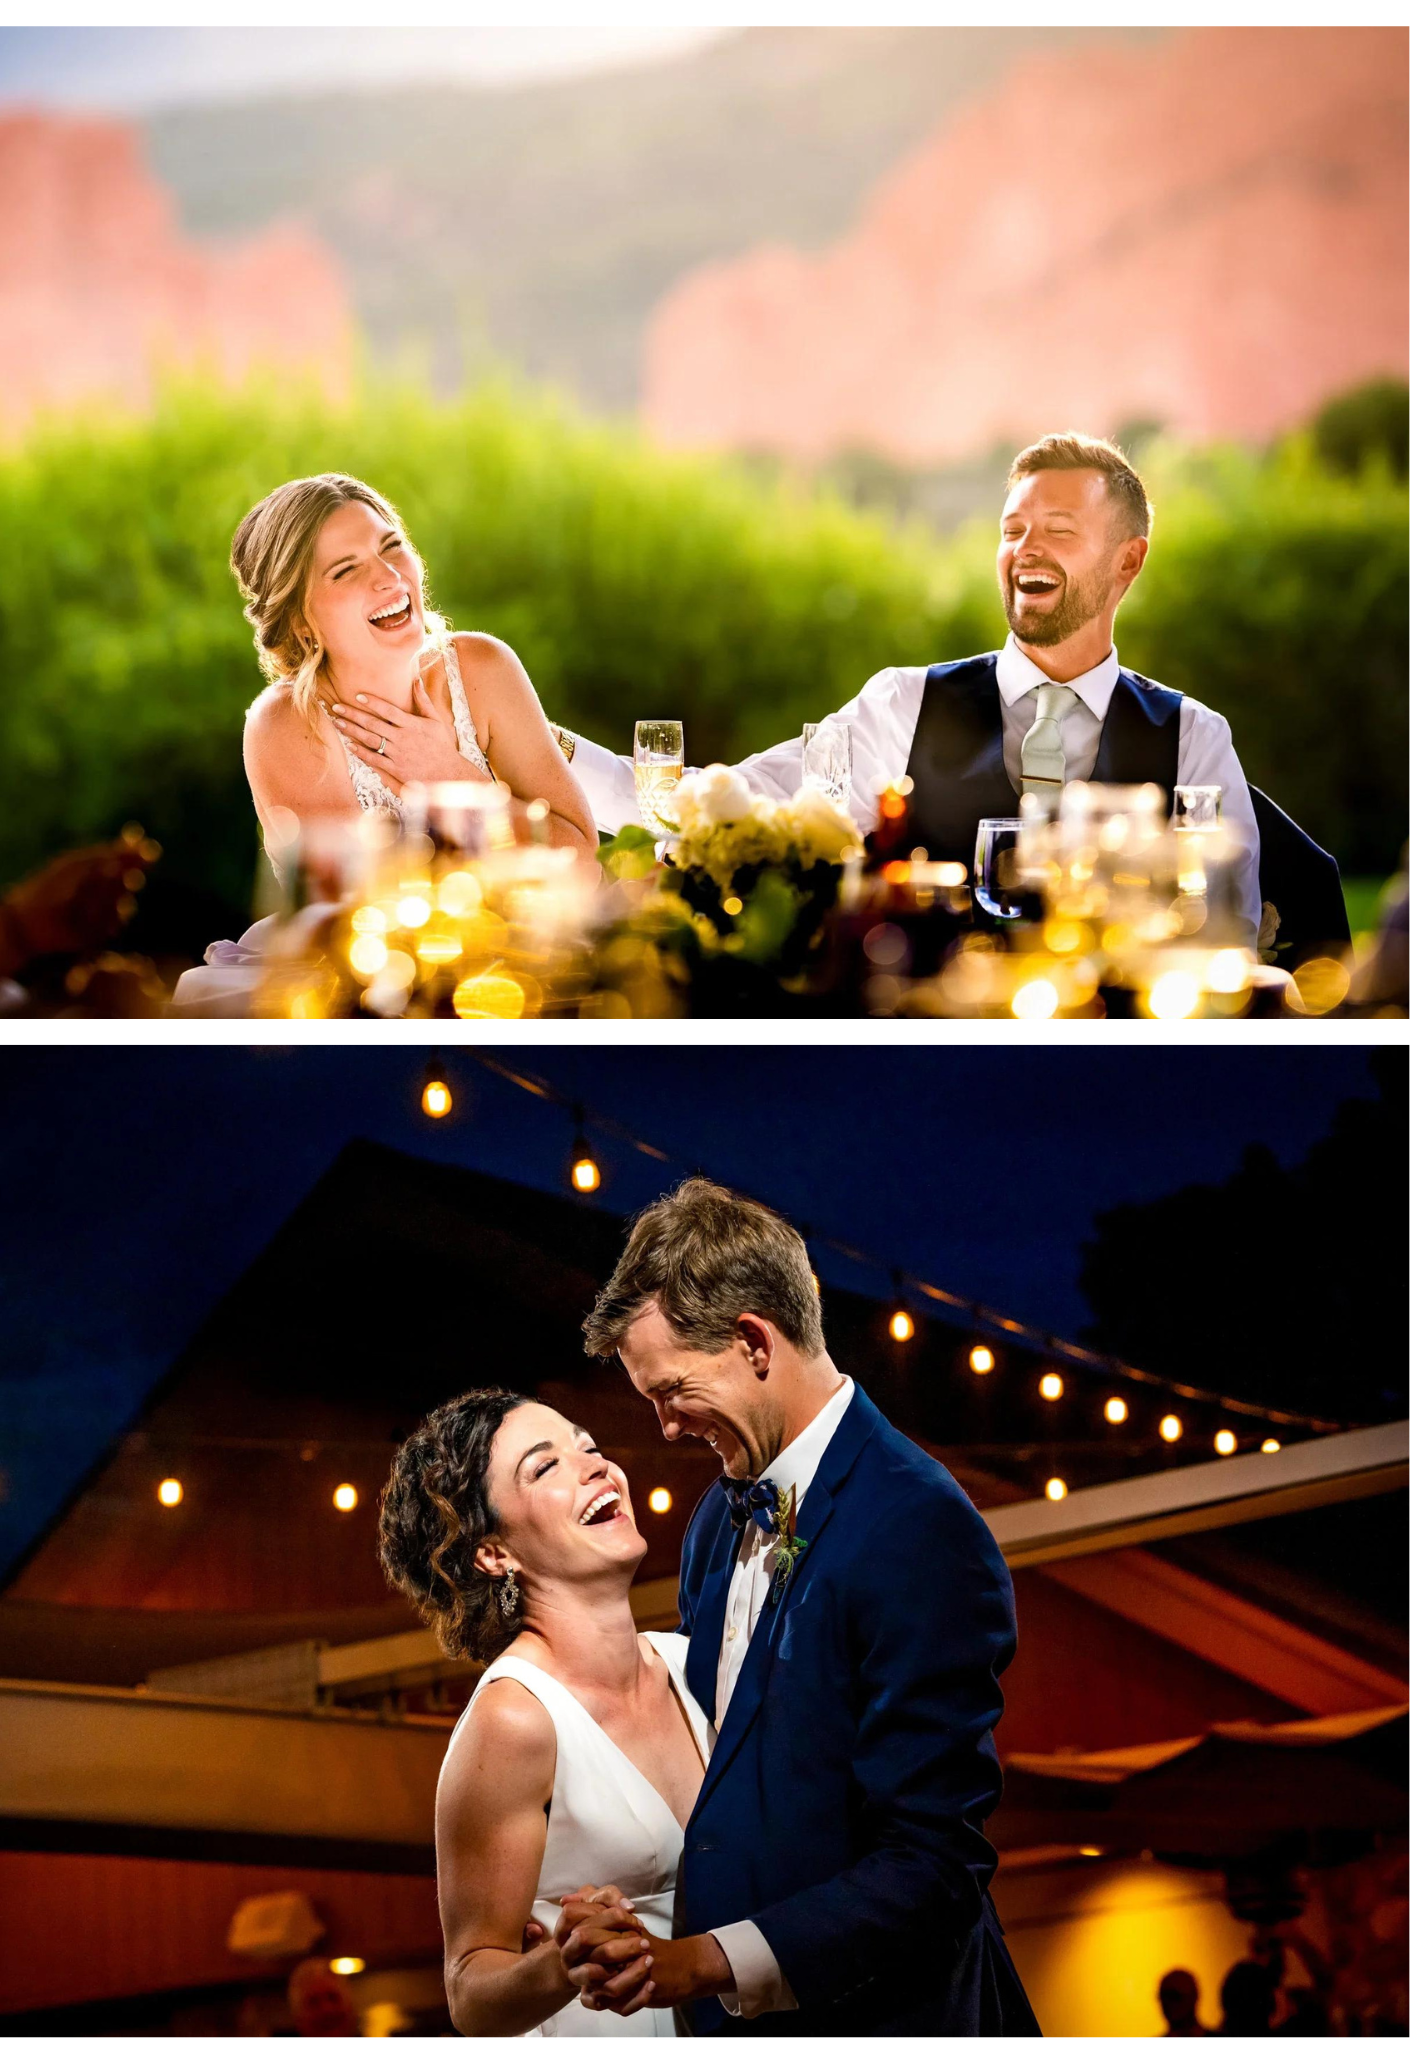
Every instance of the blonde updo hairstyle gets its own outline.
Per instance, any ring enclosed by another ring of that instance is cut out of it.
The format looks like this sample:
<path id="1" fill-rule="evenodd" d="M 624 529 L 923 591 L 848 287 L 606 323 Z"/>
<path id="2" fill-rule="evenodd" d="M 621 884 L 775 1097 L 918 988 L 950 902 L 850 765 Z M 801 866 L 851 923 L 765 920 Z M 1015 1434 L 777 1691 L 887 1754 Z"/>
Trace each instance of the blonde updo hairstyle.
<path id="1" fill-rule="evenodd" d="M 406 529 L 393 505 L 366 483 L 343 473 L 327 473 L 286 482 L 258 502 L 242 520 L 233 538 L 230 563 L 245 603 L 243 614 L 253 628 L 258 661 L 269 682 L 287 682 L 292 703 L 302 716 L 310 714 L 326 653 L 306 612 L 316 540 L 328 516 L 350 502 L 362 502 L 406 538 Z M 427 607 L 425 571 L 421 570 L 421 597 L 427 650 L 441 650 L 451 635 L 449 624 Z"/>

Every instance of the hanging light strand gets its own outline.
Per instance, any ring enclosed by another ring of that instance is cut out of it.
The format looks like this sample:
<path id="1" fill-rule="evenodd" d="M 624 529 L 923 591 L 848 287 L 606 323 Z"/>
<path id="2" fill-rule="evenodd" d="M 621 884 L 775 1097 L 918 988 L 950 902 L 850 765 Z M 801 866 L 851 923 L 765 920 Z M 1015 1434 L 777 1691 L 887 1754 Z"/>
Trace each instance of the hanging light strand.
<path id="1" fill-rule="evenodd" d="M 1049 1360 L 1063 1360 L 1108 1382 L 1127 1382 L 1255 1421 L 1297 1428 L 1312 1433 L 1333 1433 L 1347 1429 L 1347 1423 L 1262 1405 L 1159 1375 L 1040 1330 L 891 1265 L 851 1243 L 822 1232 L 811 1225 L 810 1244 L 826 1248 L 865 1271 L 883 1275 L 894 1289 L 911 1291 L 957 1314 L 967 1328 L 999 1341 L 1010 1340 Z M 681 1161 L 613 1118 L 590 1109 L 548 1081 L 512 1067 L 486 1053 L 467 1049 L 467 1057 L 514 1087 L 565 1110 L 660 1165 L 694 1173 Z"/>

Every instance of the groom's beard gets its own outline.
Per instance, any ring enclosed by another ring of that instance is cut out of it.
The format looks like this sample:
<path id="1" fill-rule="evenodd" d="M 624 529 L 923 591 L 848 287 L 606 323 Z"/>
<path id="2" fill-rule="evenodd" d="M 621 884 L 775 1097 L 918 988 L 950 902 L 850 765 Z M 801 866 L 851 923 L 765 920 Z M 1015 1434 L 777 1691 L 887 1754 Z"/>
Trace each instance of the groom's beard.
<path id="1" fill-rule="evenodd" d="M 1101 613 L 1108 599 L 1109 583 L 1107 575 L 1098 570 L 1085 582 L 1063 574 L 1060 568 L 1048 565 L 1044 571 L 1058 575 L 1062 582 L 1057 600 L 1049 607 L 1039 607 L 1016 589 L 1013 576 L 1002 588 L 1003 605 L 1010 630 L 1021 642 L 1043 648 L 1060 644 L 1084 628 Z"/>

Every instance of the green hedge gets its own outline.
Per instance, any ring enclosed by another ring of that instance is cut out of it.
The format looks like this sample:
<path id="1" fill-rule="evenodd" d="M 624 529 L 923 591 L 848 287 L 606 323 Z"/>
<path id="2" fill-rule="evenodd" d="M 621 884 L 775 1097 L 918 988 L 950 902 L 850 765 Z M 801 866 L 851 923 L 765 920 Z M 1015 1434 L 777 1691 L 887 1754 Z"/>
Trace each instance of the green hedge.
<path id="1" fill-rule="evenodd" d="M 366 476 L 398 502 L 429 565 L 434 600 L 460 627 L 492 630 L 520 651 L 552 716 L 623 747 L 637 715 L 683 715 L 692 758 L 734 757 L 784 736 L 846 698 L 879 666 L 986 650 L 1005 632 L 992 584 L 990 525 L 942 541 L 720 462 L 662 457 L 626 428 L 587 423 L 553 400 L 495 385 L 443 404 L 411 389 L 371 385 L 345 408 L 284 388 L 225 395 L 174 384 L 141 423 L 93 414 L 44 427 L 0 461 L 0 763 L 5 767 L 0 879 L 136 816 L 167 846 L 171 871 L 241 907 L 248 901 L 255 851 L 254 821 L 240 763 L 240 722 L 261 681 L 226 560 L 230 535 L 247 506 L 283 478 L 336 467 Z M 1407 493 L 1383 473 L 1337 478 L 1300 445 L 1267 462 L 1230 455 L 1164 462 L 1154 560 L 1120 621 L 1126 659 L 1228 713 L 1250 772 L 1356 871 L 1387 871 L 1403 837 Z"/>

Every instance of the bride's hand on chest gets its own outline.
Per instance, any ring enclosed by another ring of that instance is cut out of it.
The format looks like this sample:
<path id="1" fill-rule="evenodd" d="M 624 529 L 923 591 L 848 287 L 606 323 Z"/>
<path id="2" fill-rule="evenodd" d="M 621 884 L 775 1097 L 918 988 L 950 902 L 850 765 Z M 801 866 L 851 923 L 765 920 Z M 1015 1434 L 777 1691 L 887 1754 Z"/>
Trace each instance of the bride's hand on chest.
<path id="1" fill-rule="evenodd" d="M 352 703 L 330 702 L 327 706 L 332 720 L 354 755 L 376 770 L 392 789 L 400 792 L 405 784 L 457 780 L 485 781 L 490 777 L 460 754 L 451 715 L 436 704 L 421 679 L 414 684 L 412 709 L 402 709 L 378 696 L 360 693 Z"/>

